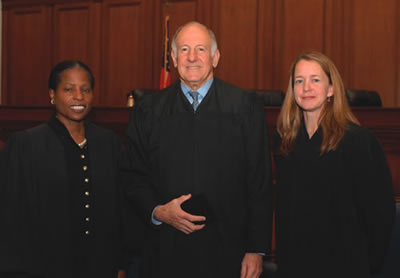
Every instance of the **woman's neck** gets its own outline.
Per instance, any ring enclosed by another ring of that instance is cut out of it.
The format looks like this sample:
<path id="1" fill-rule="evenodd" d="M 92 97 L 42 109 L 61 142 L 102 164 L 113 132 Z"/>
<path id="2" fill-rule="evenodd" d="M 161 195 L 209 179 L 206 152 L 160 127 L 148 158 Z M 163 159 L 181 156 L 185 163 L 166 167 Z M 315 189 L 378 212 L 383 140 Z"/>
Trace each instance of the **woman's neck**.
<path id="1" fill-rule="evenodd" d="M 306 128 L 309 138 L 313 138 L 312 137 L 317 130 L 319 126 L 319 113 L 307 112 L 303 112 L 304 120 Z"/>
<path id="2" fill-rule="evenodd" d="M 85 140 L 85 134 L 84 121 L 68 121 L 62 118 L 58 117 L 57 117 L 64 125 L 68 131 L 73 140 L 78 144 Z"/>
<path id="3" fill-rule="evenodd" d="M 85 131 L 83 123 L 82 124 L 82 125 L 78 127 L 78 126 L 70 128 L 67 127 L 67 129 L 69 132 L 71 136 L 75 142 L 75 143 L 79 144 L 86 140 L 85 135 Z"/>

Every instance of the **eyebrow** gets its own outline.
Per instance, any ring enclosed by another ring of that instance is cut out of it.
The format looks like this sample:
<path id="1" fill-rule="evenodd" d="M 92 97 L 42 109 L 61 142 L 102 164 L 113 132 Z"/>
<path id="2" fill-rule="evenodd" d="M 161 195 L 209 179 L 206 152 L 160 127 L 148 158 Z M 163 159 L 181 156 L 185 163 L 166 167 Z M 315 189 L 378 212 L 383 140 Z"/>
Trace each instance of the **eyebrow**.
<path id="1" fill-rule="evenodd" d="M 320 75 L 316 74 L 312 74 L 311 77 L 322 77 Z M 301 75 L 297 75 L 297 76 L 294 77 L 296 78 L 303 78 L 305 77 Z"/>
<path id="2" fill-rule="evenodd" d="M 207 48 L 207 45 L 205 44 L 196 44 L 198 45 L 194 45 L 194 47 L 202 47 Z M 179 46 L 180 48 L 183 47 L 190 47 L 189 44 L 183 44 Z"/>

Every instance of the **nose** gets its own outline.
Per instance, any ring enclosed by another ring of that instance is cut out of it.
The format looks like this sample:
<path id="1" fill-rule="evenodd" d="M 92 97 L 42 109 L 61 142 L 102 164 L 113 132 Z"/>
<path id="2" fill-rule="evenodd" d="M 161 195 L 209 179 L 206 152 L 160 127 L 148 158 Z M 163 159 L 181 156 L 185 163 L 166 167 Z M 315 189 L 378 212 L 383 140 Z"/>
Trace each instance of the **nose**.
<path id="1" fill-rule="evenodd" d="M 304 80 L 303 90 L 305 91 L 309 91 L 310 89 L 310 81 L 308 80 Z"/>
<path id="2" fill-rule="evenodd" d="M 197 57 L 197 54 L 195 49 L 191 49 L 190 51 L 189 49 L 188 55 L 188 57 L 187 55 L 189 61 L 196 61 Z"/>
<path id="3" fill-rule="evenodd" d="M 74 99 L 81 100 L 83 99 L 83 93 L 80 89 L 76 89 L 75 91 L 74 89 L 74 93 L 73 95 Z"/>

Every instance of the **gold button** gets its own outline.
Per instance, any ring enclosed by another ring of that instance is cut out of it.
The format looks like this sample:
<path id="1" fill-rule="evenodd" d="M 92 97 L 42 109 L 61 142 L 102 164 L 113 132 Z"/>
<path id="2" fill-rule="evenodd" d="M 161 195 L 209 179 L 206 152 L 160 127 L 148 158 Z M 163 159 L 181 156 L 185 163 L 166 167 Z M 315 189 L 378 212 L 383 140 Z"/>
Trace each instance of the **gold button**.
<path id="1" fill-rule="evenodd" d="M 86 203 L 85 208 L 89 208 L 90 206 L 91 205 L 87 204 Z"/>
<path id="2" fill-rule="evenodd" d="M 86 178 L 83 180 L 87 183 L 90 181 L 88 180 L 90 179 Z"/>
<path id="3" fill-rule="evenodd" d="M 85 231 L 85 234 L 88 235 L 91 233 L 89 231 Z"/>
<path id="4" fill-rule="evenodd" d="M 85 219 L 86 222 L 89 222 L 90 220 L 89 216 L 88 218 L 87 216 Z"/>
<path id="5" fill-rule="evenodd" d="M 87 171 L 88 166 L 87 168 L 86 164 L 84 167 L 83 165 L 83 170 L 86 171 Z"/>
<path id="6" fill-rule="evenodd" d="M 81 159 L 85 159 L 85 155 L 83 154 L 81 154 Z"/>
<path id="7" fill-rule="evenodd" d="M 85 193 L 86 196 L 89 196 L 89 192 L 87 190 Z"/>

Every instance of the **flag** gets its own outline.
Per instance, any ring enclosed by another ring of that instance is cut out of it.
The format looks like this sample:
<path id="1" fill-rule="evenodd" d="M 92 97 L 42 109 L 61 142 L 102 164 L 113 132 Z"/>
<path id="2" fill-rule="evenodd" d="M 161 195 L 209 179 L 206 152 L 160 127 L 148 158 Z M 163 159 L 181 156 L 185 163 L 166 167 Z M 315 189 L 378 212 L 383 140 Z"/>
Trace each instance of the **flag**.
<path id="1" fill-rule="evenodd" d="M 171 82 L 170 71 L 170 67 L 169 60 L 170 54 L 169 33 L 169 16 L 165 16 L 164 29 L 164 41 L 163 48 L 162 61 L 162 65 L 160 77 L 160 89 L 164 89 L 164 88 L 169 86 Z"/>

